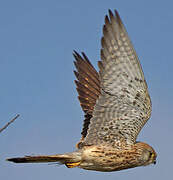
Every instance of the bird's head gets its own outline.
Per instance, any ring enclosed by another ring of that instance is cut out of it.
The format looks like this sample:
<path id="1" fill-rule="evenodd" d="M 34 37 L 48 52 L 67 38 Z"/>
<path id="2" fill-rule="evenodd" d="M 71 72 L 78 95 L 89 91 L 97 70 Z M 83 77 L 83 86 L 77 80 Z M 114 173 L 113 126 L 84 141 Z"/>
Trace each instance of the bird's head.
<path id="1" fill-rule="evenodd" d="M 139 160 L 141 164 L 141 165 L 145 166 L 151 164 L 156 164 L 156 159 L 157 155 L 155 151 L 152 147 L 147 144 L 142 142 L 140 142 L 136 143 L 136 144 L 139 154 Z"/>

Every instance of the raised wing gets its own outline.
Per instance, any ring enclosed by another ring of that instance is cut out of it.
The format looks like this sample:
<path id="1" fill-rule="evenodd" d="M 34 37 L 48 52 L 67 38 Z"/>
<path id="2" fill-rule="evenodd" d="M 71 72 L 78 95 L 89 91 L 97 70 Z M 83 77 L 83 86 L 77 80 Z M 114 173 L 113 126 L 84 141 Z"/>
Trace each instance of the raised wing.
<path id="1" fill-rule="evenodd" d="M 98 63 L 100 71 L 101 90 L 101 94 L 96 102 L 90 123 L 84 143 L 89 145 L 92 144 L 97 144 L 104 143 L 111 144 L 113 147 L 119 141 L 124 140 L 128 143 L 132 144 L 136 142 L 137 136 L 141 129 L 149 118 L 151 113 L 151 103 L 147 88 L 147 86 L 142 69 L 135 51 L 131 43 L 124 26 L 121 20 L 117 11 L 115 11 L 115 16 L 109 9 L 109 19 L 107 15 L 105 18 L 105 24 L 103 27 L 103 36 L 101 42 L 102 46 L 101 53 L 101 59 L 103 60 Z"/>
<path id="2" fill-rule="evenodd" d="M 83 124 L 83 128 L 81 134 L 82 134 L 81 143 L 85 137 L 86 137 L 89 124 L 92 117 L 92 115 L 96 101 L 98 98 L 100 94 L 100 84 L 99 75 L 98 73 L 92 65 L 87 57 L 84 53 L 82 53 L 83 57 L 78 54 L 78 53 L 74 51 L 74 56 L 76 61 L 74 61 L 75 66 L 77 71 L 74 71 L 77 80 L 75 80 L 76 85 L 79 96 L 78 97 L 82 108 L 85 114 L 85 119 Z"/>

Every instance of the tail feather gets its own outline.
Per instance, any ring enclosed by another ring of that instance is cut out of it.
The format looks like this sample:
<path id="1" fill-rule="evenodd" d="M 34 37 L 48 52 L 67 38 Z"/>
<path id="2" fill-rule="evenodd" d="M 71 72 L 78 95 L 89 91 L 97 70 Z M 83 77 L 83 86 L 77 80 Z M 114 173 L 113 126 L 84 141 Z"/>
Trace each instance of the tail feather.
<path id="1" fill-rule="evenodd" d="M 59 162 L 66 160 L 64 159 L 68 159 L 67 158 L 60 155 L 56 155 L 52 156 L 26 156 L 22 157 L 10 158 L 6 160 L 9 161 L 17 163 L 38 163 L 55 162 L 59 161 L 57 162 L 61 161 Z"/>
<path id="2" fill-rule="evenodd" d="M 7 159 L 7 161 L 10 161 L 16 163 L 41 163 L 56 162 L 60 162 L 58 163 L 63 164 L 79 162 L 81 158 L 80 159 L 80 155 L 76 152 L 72 152 L 74 153 L 60 154 L 53 155 L 37 156 L 28 156 L 12 158 Z"/>

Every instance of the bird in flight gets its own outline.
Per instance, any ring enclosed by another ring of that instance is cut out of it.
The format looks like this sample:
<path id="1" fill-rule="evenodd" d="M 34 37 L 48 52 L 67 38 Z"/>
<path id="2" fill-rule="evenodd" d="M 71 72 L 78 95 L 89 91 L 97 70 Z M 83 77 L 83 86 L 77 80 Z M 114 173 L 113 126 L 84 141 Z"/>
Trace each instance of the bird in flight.
<path id="1" fill-rule="evenodd" d="M 101 61 L 98 61 L 99 73 L 95 70 L 88 58 L 83 52 L 81 55 L 74 51 L 75 64 L 76 70 L 74 72 L 77 79 L 75 81 L 79 97 L 78 95 L 80 103 L 85 115 L 82 132 L 81 131 L 82 136 L 79 142 L 76 146 L 77 150 L 73 152 L 53 155 L 33 156 L 26 156 L 7 159 L 9 161 L 17 163 L 30 163 L 55 162 L 66 165 L 69 168 L 77 167 L 88 170 L 102 171 L 104 172 L 115 171 L 147 165 L 156 163 L 156 158 L 157 154 L 151 146 L 143 142 L 136 141 L 138 135 L 142 128 L 151 116 L 151 102 L 147 86 L 139 60 L 123 24 L 117 11 L 113 12 L 109 9 L 109 15 L 105 15 L 105 23 L 103 27 L 103 36 L 101 40 Z"/>

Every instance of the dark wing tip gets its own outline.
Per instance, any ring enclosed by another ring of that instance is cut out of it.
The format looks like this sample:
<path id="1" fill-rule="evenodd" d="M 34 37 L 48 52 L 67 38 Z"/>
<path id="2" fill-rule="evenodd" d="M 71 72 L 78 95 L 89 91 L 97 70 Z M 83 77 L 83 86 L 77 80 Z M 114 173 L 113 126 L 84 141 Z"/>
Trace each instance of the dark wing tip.
<path id="1" fill-rule="evenodd" d="M 105 41 L 103 36 L 101 39 L 101 46 L 104 47 L 105 45 Z"/>
<path id="2" fill-rule="evenodd" d="M 79 77 L 79 73 L 78 72 L 74 70 L 75 71 L 73 71 L 77 79 Z"/>
<path id="3" fill-rule="evenodd" d="M 92 67 L 93 67 L 90 61 L 84 52 L 81 53 L 85 61 L 89 63 L 88 64 Z"/>
<path id="4" fill-rule="evenodd" d="M 109 18 L 107 14 L 105 17 L 105 24 L 110 24 Z"/>
<path id="5" fill-rule="evenodd" d="M 80 59 L 80 55 L 77 51 L 73 50 L 73 56 L 74 56 L 77 61 L 79 57 Z"/>
<path id="6" fill-rule="evenodd" d="M 108 13 L 109 11 L 109 17 L 111 18 L 115 17 L 114 16 L 111 10 L 109 8 Z M 116 10 L 115 9 L 115 11 L 116 11 Z"/>
<path id="7" fill-rule="evenodd" d="M 114 16 L 113 12 L 109 9 L 108 11 L 109 15 L 109 17 L 114 17 Z M 115 8 L 114 13 L 115 11 L 115 16 L 117 16 L 118 15 L 119 17 L 119 13 L 118 12 Z"/>
<path id="8" fill-rule="evenodd" d="M 115 14 L 116 17 L 120 18 L 120 16 L 117 10 L 114 10 Z"/>
<path id="9" fill-rule="evenodd" d="M 77 52 L 74 50 L 73 49 L 73 53 L 72 53 L 76 60 L 76 58 Z"/>
<path id="10" fill-rule="evenodd" d="M 109 8 L 108 12 L 109 12 L 110 21 L 108 22 L 111 22 L 114 18 L 121 27 L 122 25 L 123 24 L 119 14 L 117 10 L 116 9 L 114 10 L 115 16 L 113 13 Z M 106 19 L 106 18 L 105 17 L 105 19 Z"/>
<path id="11" fill-rule="evenodd" d="M 107 22 L 104 26 L 103 24 L 103 34 L 105 37 L 108 33 L 106 26 L 107 24 L 108 26 Z"/>
<path id="12" fill-rule="evenodd" d="M 120 27 L 124 26 L 123 25 L 122 21 L 119 14 L 117 10 L 115 10 L 115 13 L 117 21 Z"/>
<path id="13" fill-rule="evenodd" d="M 78 54 L 76 50 L 73 50 L 73 54 Z"/>

